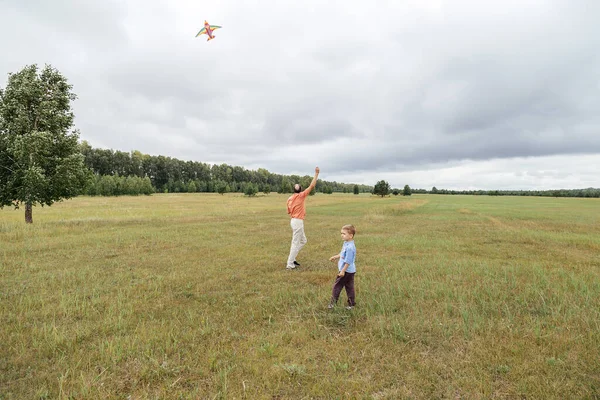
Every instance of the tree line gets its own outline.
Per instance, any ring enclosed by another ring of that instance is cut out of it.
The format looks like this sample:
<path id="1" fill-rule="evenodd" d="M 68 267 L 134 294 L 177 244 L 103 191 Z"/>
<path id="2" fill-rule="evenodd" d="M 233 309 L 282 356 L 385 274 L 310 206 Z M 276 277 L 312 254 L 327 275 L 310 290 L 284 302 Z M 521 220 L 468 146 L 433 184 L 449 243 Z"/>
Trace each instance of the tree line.
<path id="1" fill-rule="evenodd" d="M 292 193 L 294 184 L 299 183 L 304 187 L 309 186 L 312 176 L 286 175 L 273 173 L 263 168 L 256 170 L 248 170 L 243 167 L 226 164 L 209 164 L 197 161 L 186 161 L 162 155 L 148 155 L 136 150 L 129 152 L 110 149 L 93 148 L 88 142 L 82 141 L 79 145 L 79 151 L 84 157 L 84 164 L 94 177 L 82 194 L 96 195 L 133 194 L 104 190 L 118 187 L 133 187 L 134 182 L 141 188 L 148 189 L 151 185 L 153 192 L 166 193 L 185 193 L 196 192 L 219 193 L 235 192 L 248 194 L 262 192 Z M 314 191 L 325 193 L 340 192 L 352 194 L 357 186 L 360 193 L 371 193 L 373 186 L 342 183 L 318 179 Z M 125 185 L 125 178 L 130 178 L 130 186 Z"/>
<path id="2" fill-rule="evenodd" d="M 375 184 L 372 193 L 380 196 L 397 195 L 401 194 L 410 196 L 412 193 L 423 194 L 457 195 L 504 196 L 528 196 L 551 197 L 568 197 L 591 198 L 600 198 L 600 188 L 570 189 L 538 190 L 458 190 L 438 189 L 434 186 L 431 190 L 421 189 L 412 189 L 409 185 L 405 185 L 402 190 L 395 188 L 393 190 L 387 181 L 381 180 Z"/>
<path id="3" fill-rule="evenodd" d="M 568 189 L 535 190 L 470 190 L 460 191 L 456 190 L 436 189 L 434 186 L 431 191 L 421 191 L 424 193 L 454 195 L 477 195 L 500 196 L 528 196 L 551 197 L 568 197 L 591 198 L 600 198 L 600 188 Z"/>

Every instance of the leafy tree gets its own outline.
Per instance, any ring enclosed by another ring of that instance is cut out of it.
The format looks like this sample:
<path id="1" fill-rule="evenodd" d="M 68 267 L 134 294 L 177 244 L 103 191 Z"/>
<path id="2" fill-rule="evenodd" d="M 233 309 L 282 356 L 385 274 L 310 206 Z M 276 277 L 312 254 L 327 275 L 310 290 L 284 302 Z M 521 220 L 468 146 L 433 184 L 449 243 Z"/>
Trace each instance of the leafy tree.
<path id="1" fill-rule="evenodd" d="M 392 192 L 393 195 L 396 196 L 399 194 L 399 190 L 398 189 L 394 189 Z"/>
<path id="2" fill-rule="evenodd" d="M 434 186 L 431 191 L 432 194 L 436 194 L 438 193 L 438 189 Z"/>
<path id="3" fill-rule="evenodd" d="M 149 177 L 144 177 L 146 178 L 139 178 L 142 180 L 140 186 L 140 194 L 149 195 L 155 192 L 154 188 Z"/>
<path id="4" fill-rule="evenodd" d="M 225 193 L 229 192 L 229 187 L 226 182 L 222 181 L 218 181 L 217 183 L 217 187 L 216 188 L 218 193 L 222 195 Z"/>
<path id="5" fill-rule="evenodd" d="M 198 181 L 197 186 L 199 192 L 207 192 L 207 182 L 203 181 Z"/>
<path id="6" fill-rule="evenodd" d="M 258 189 L 256 185 L 252 183 L 248 183 L 246 186 L 244 193 L 245 195 L 250 196 L 255 196 L 258 191 Z"/>
<path id="7" fill-rule="evenodd" d="M 406 196 L 410 196 L 412 193 L 410 188 L 409 185 L 405 185 L 403 191 L 403 195 Z"/>
<path id="8" fill-rule="evenodd" d="M 102 175 L 97 185 L 99 194 L 105 196 L 113 196 L 117 194 L 116 192 L 117 188 L 116 187 L 115 177 L 111 175 Z"/>
<path id="9" fill-rule="evenodd" d="M 390 187 L 389 183 L 384 180 L 380 180 L 382 181 L 377 182 L 373 190 L 373 194 L 383 197 L 388 195 L 390 191 Z"/>
<path id="10" fill-rule="evenodd" d="M 0 89 L 0 188 L 0 208 L 13 205 L 17 210 L 21 204 L 25 205 L 25 223 L 33 223 L 32 207 L 37 204 L 50 206 L 55 202 L 77 196 L 85 189 L 91 174 L 85 166 L 78 142 L 79 134 L 76 130 L 69 132 L 73 124 L 74 115 L 71 110 L 71 102 L 77 98 L 71 91 L 72 87 L 57 70 L 48 65 L 38 74 L 38 65 L 25 66 L 20 72 L 9 74 L 8 83 L 4 90 Z"/>
<path id="11" fill-rule="evenodd" d="M 263 187 L 263 193 L 266 195 L 270 194 L 271 190 L 271 188 L 269 184 L 265 184 Z"/>
<path id="12" fill-rule="evenodd" d="M 354 187 L 353 191 L 355 195 L 358 195 L 359 193 L 359 189 L 358 185 L 354 185 Z"/>
<path id="13" fill-rule="evenodd" d="M 290 182 L 288 177 L 283 177 L 282 181 L 281 182 L 279 193 L 292 193 L 293 191 L 293 184 L 291 183 Z"/>

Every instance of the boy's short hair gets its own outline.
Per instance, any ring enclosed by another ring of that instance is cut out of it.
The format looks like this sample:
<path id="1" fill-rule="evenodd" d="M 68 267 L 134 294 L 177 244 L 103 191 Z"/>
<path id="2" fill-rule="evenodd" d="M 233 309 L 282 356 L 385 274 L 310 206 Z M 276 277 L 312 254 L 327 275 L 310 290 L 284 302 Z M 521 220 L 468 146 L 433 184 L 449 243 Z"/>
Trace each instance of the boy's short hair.
<path id="1" fill-rule="evenodd" d="M 350 224 L 348 225 L 344 225 L 342 228 L 342 230 L 348 231 L 350 233 L 354 236 L 356 234 L 356 230 L 354 226 Z"/>

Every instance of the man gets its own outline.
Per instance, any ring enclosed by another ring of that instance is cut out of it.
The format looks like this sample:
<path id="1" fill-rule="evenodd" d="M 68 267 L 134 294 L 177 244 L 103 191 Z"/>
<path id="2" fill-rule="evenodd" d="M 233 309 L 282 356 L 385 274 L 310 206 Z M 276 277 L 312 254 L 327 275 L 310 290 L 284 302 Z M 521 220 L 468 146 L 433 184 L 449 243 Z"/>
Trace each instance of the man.
<path id="1" fill-rule="evenodd" d="M 320 171 L 318 167 L 316 167 L 314 177 L 308 188 L 303 191 L 301 185 L 297 183 L 294 186 L 294 194 L 287 199 L 287 211 L 291 218 L 290 224 L 293 232 L 291 246 L 286 268 L 291 270 L 300 265 L 296 260 L 296 257 L 307 241 L 304 230 L 305 206 L 305 202 L 306 198 L 316 185 L 318 176 Z"/>

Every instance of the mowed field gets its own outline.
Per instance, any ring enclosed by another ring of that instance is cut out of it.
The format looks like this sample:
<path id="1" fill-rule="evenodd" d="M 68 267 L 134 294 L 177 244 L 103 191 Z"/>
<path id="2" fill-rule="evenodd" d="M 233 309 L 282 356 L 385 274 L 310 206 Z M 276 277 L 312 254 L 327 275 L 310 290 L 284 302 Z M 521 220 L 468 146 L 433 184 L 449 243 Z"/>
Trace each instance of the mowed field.
<path id="1" fill-rule="evenodd" d="M 307 199 L 306 245 L 297 259 L 303 266 L 293 271 L 284 270 L 292 236 L 283 195 L 271 194 L 248 198 L 240 194 L 157 194 L 149 197 L 77 198 L 47 207 L 34 207 L 34 225 L 25 225 L 23 210 L 0 209 L 0 399 L 439 399 L 525 398 L 530 399 L 600 399 L 600 201 L 596 199 L 420 195 L 380 198 L 363 194 L 318 194 Z M 327 259 L 341 250 L 340 227 L 350 223 L 357 227 L 357 308 L 344 310 L 345 292 L 335 310 L 326 310 L 337 268 Z"/>

